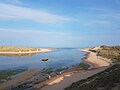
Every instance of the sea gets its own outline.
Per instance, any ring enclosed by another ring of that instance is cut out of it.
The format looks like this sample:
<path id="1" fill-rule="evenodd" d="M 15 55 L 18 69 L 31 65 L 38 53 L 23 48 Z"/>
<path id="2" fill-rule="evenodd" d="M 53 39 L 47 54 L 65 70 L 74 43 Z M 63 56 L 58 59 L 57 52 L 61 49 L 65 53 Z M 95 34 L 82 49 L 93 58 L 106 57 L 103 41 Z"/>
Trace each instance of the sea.
<path id="1" fill-rule="evenodd" d="M 85 53 L 84 52 L 80 52 L 80 49 L 82 48 L 58 48 L 50 52 L 40 53 L 36 53 L 38 54 L 23 56 L 25 55 L 19 56 L 6 56 L 0 55 L 0 70 L 8 69 L 21 68 L 25 67 L 31 69 L 36 69 L 34 68 L 40 69 L 38 68 L 44 69 L 42 68 L 47 68 L 62 69 L 71 67 L 75 65 L 77 65 L 82 62 L 81 58 L 83 57 Z M 48 61 L 42 61 L 43 58 L 48 58 Z"/>

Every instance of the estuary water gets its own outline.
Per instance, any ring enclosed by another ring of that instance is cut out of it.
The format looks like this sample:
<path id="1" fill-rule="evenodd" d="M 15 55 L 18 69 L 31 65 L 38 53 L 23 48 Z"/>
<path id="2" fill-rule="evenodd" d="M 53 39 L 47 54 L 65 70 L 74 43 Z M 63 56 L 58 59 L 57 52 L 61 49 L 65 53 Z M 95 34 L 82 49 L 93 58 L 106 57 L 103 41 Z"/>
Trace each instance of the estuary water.
<path id="1" fill-rule="evenodd" d="M 0 56 L 0 69 L 18 68 L 21 67 L 36 68 L 48 68 L 52 67 L 53 68 L 60 69 L 72 66 L 73 65 L 79 64 L 81 61 L 81 59 L 85 53 L 84 52 L 80 52 L 79 49 L 73 48 L 60 48 L 58 49 L 57 49 L 51 52 L 41 53 L 36 54 L 32 56 L 21 57 L 7 56 Z M 42 58 L 49 58 L 49 60 L 47 61 L 42 61 Z"/>

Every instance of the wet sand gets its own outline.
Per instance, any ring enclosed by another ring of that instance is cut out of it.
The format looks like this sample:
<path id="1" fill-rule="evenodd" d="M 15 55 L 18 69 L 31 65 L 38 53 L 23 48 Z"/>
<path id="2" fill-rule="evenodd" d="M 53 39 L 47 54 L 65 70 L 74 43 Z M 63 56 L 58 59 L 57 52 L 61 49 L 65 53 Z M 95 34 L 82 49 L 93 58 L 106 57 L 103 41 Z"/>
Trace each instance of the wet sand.
<path id="1" fill-rule="evenodd" d="M 0 90 L 11 90 L 11 88 L 16 86 L 27 80 L 33 76 L 37 71 L 38 70 L 32 69 L 25 71 L 24 73 L 19 76 L 17 76 L 11 80 L 8 81 L 0 84 Z"/>

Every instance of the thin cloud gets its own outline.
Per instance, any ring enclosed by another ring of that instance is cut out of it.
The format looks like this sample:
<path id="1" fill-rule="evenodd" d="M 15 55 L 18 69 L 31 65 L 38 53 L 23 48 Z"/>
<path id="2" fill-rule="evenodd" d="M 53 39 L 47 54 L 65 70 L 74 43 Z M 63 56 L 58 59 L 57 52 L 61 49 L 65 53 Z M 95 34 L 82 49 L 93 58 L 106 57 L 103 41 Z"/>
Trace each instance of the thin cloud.
<path id="1" fill-rule="evenodd" d="M 87 7 L 78 7 L 82 10 L 84 10 L 84 11 L 82 14 L 80 11 L 77 17 L 79 18 L 79 21 L 77 22 L 79 22 L 81 26 L 85 27 L 89 28 L 87 27 L 92 28 L 96 28 L 94 29 L 99 28 L 109 28 L 114 27 L 115 28 L 116 27 L 116 23 L 120 22 L 120 11 L 116 9 L 111 9 L 101 8 Z"/>
<path id="2" fill-rule="evenodd" d="M 112 9 L 102 8 L 90 7 L 78 7 L 81 9 L 91 11 L 96 11 L 100 12 L 113 13 L 120 13 L 120 11 L 117 9 Z"/>
<path id="3" fill-rule="evenodd" d="M 91 28 L 98 27 L 103 27 L 101 28 L 105 27 L 109 27 L 111 24 L 111 22 L 110 21 L 100 20 L 92 20 L 92 21 L 84 23 L 83 26 L 88 27 L 93 27 Z"/>
<path id="4" fill-rule="evenodd" d="M 15 5 L 3 4 L 4 3 L 0 4 L 0 20 L 6 19 L 4 20 L 8 19 L 7 20 L 19 19 L 23 19 L 30 20 L 42 23 L 53 24 L 61 23 L 65 23 L 71 20 L 71 18 L 58 15 L 50 13 L 45 11 L 32 9 L 23 7 L 13 6 Z"/>
<path id="5" fill-rule="evenodd" d="M 10 29 L 0 28 L 0 33 L 1 31 L 0 36 L 0 38 L 5 37 L 9 37 L 7 38 L 13 37 L 13 38 L 21 36 L 19 37 L 21 38 L 25 37 L 28 38 L 40 37 L 38 39 L 42 38 L 43 39 L 48 37 L 55 37 L 53 36 L 57 37 L 61 36 L 59 37 L 67 36 L 71 36 L 72 34 L 73 33 L 63 32 L 52 32 L 41 30 L 32 30 L 18 29 Z M 56 38 L 52 38 L 54 39 Z"/>
<path id="6" fill-rule="evenodd" d="M 79 35 L 74 35 L 73 33 L 63 32 L 51 32 L 36 30 L 24 30 L 8 29 L 0 28 L 0 37 L 1 39 L 0 44 L 3 45 L 28 45 L 28 42 L 30 46 L 42 46 L 46 47 L 50 46 L 48 47 L 59 46 L 57 47 L 62 46 L 60 47 L 65 46 L 74 46 L 80 43 L 77 41 L 81 41 L 82 39 L 83 38 Z"/>
<path id="7" fill-rule="evenodd" d="M 19 0 L 6 0 L 7 3 L 14 4 L 14 5 L 18 4 L 22 4 L 23 3 Z"/>
<path id="8" fill-rule="evenodd" d="M 23 5 L 22 0 L 0 0 L 0 2 L 7 3 L 5 4 L 17 5 L 22 5 L 22 3 Z"/>
<path id="9" fill-rule="evenodd" d="M 105 18 L 103 17 L 108 18 L 110 17 L 111 18 L 115 18 L 120 19 L 120 10 L 116 9 L 113 9 L 101 8 L 87 7 L 78 7 L 81 9 L 85 11 L 89 11 L 89 15 L 91 15 L 94 11 L 96 16 L 94 17 L 99 16 L 97 17 L 102 17 Z M 97 13 L 97 14 L 96 15 L 96 13 Z M 92 14 L 92 16 L 93 16 L 93 15 Z"/>

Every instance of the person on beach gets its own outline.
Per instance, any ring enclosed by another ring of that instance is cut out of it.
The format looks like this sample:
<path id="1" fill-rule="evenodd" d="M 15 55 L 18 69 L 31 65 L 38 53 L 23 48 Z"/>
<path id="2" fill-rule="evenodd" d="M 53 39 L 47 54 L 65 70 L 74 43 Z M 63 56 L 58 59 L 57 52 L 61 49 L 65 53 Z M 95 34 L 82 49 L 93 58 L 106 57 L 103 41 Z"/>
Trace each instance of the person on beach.
<path id="1" fill-rule="evenodd" d="M 49 74 L 48 79 L 51 79 L 51 76 Z"/>

